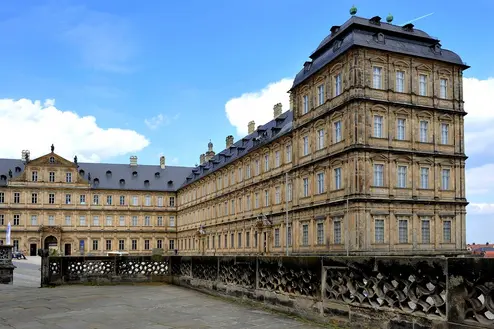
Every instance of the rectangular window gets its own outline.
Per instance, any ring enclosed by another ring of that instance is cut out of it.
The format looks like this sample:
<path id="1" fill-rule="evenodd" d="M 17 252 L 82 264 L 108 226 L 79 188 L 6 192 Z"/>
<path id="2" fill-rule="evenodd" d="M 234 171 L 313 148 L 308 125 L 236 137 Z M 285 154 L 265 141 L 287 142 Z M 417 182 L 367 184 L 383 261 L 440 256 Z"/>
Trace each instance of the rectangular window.
<path id="1" fill-rule="evenodd" d="M 119 197 L 119 205 L 124 206 L 125 204 L 125 197 L 126 196 L 122 195 L 120 196 Z"/>
<path id="2" fill-rule="evenodd" d="M 383 136 L 383 126 L 382 128 L 383 122 L 383 117 L 379 115 L 375 115 L 374 118 L 374 137 L 377 138 L 382 138 Z"/>
<path id="3" fill-rule="evenodd" d="M 20 216 L 19 214 L 15 214 L 14 216 L 13 214 L 13 225 L 15 226 L 19 226 L 20 224 Z"/>
<path id="4" fill-rule="evenodd" d="M 269 171 L 269 156 L 267 153 L 264 157 L 265 168 L 264 169 L 265 172 Z"/>
<path id="5" fill-rule="evenodd" d="M 334 244 L 341 244 L 342 239 L 341 238 L 341 219 L 336 219 L 338 220 L 333 220 L 334 224 L 334 233 L 333 231 L 334 237 Z"/>
<path id="6" fill-rule="evenodd" d="M 287 201 L 290 201 L 288 202 L 292 201 L 292 183 L 288 183 L 287 188 Z"/>
<path id="7" fill-rule="evenodd" d="M 403 71 L 397 71 L 396 74 L 396 92 L 404 93 L 405 76 L 405 72 Z"/>
<path id="8" fill-rule="evenodd" d="M 420 142 L 426 143 L 427 141 L 428 143 L 428 121 L 421 120 L 420 123 Z"/>
<path id="9" fill-rule="evenodd" d="M 65 197 L 65 204 L 71 204 L 71 194 L 66 194 Z"/>
<path id="10" fill-rule="evenodd" d="M 144 219 L 144 226 L 151 226 L 151 217 L 149 216 L 145 216 Z"/>
<path id="11" fill-rule="evenodd" d="M 382 68 L 380 67 L 373 67 L 373 88 L 378 89 L 382 89 Z"/>
<path id="12" fill-rule="evenodd" d="M 429 168 L 422 167 L 420 170 L 420 188 L 424 189 L 428 189 L 429 187 Z"/>
<path id="13" fill-rule="evenodd" d="M 401 119 L 401 118 L 397 120 L 397 139 L 400 140 L 405 140 L 405 131 L 406 123 L 405 119 Z"/>
<path id="14" fill-rule="evenodd" d="M 158 197 L 157 202 L 158 207 L 163 207 L 163 197 L 159 196 L 161 197 Z"/>
<path id="15" fill-rule="evenodd" d="M 337 121 L 335 122 L 334 123 L 334 127 L 335 137 L 334 142 L 337 143 L 341 141 L 342 141 L 342 134 L 341 125 L 341 121 Z"/>
<path id="16" fill-rule="evenodd" d="M 442 169 L 441 178 L 441 186 L 442 190 L 449 190 L 450 188 L 450 169 Z"/>
<path id="17" fill-rule="evenodd" d="M 234 233 L 231 233 L 231 239 L 230 248 L 234 248 Z"/>
<path id="18" fill-rule="evenodd" d="M 157 226 L 162 226 L 164 225 L 163 221 L 163 217 L 161 216 L 157 216 Z"/>
<path id="19" fill-rule="evenodd" d="M 37 215 L 31 215 L 31 225 L 33 226 L 37 226 Z"/>
<path id="20" fill-rule="evenodd" d="M 449 144 L 449 125 L 444 123 L 441 123 L 441 144 Z"/>
<path id="21" fill-rule="evenodd" d="M 302 245 L 304 246 L 308 246 L 309 244 L 309 226 L 307 224 L 303 224 L 305 225 L 302 225 Z"/>
<path id="22" fill-rule="evenodd" d="M 324 85 L 322 84 L 318 86 L 318 105 L 322 105 L 323 104 L 325 99 L 324 94 Z"/>
<path id="23" fill-rule="evenodd" d="M 288 246 L 292 246 L 292 227 L 290 226 L 288 226 L 287 230 L 287 234 Z"/>
<path id="24" fill-rule="evenodd" d="M 4 192 L 0 192 L 0 203 L 4 203 L 5 201 L 5 197 Z"/>
<path id="25" fill-rule="evenodd" d="M 106 200 L 106 204 L 108 205 L 112 205 L 112 197 L 111 195 L 107 195 Z"/>
<path id="26" fill-rule="evenodd" d="M 322 222 L 318 222 L 316 227 L 317 235 L 317 243 L 318 245 L 322 245 L 325 243 L 324 234 L 324 223 Z"/>
<path id="27" fill-rule="evenodd" d="M 86 224 L 86 220 L 85 216 L 80 216 L 79 219 L 79 226 L 85 226 Z"/>
<path id="28" fill-rule="evenodd" d="M 304 136 L 303 139 L 303 155 L 305 156 L 309 154 L 309 141 L 308 136 Z"/>
<path id="29" fill-rule="evenodd" d="M 119 250 L 125 250 L 125 240 L 119 240 Z"/>
<path id="30" fill-rule="evenodd" d="M 335 168 L 334 171 L 334 176 L 335 184 L 334 186 L 335 190 L 338 190 L 342 188 L 342 179 L 341 168 Z"/>
<path id="31" fill-rule="evenodd" d="M 320 150 L 324 148 L 325 136 L 325 130 L 323 129 L 321 129 L 317 131 L 317 149 Z"/>
<path id="32" fill-rule="evenodd" d="M 309 182 L 308 178 L 303 178 L 303 197 L 308 197 L 309 195 Z"/>
<path id="33" fill-rule="evenodd" d="M 303 98 L 303 113 L 301 114 L 305 114 L 308 113 L 309 109 L 309 102 L 308 95 L 304 95 Z"/>
<path id="34" fill-rule="evenodd" d="M 55 172 L 49 172 L 49 182 L 55 182 Z"/>
<path id="35" fill-rule="evenodd" d="M 239 232 L 238 234 L 238 238 L 237 245 L 238 243 L 238 248 L 241 248 L 242 246 L 242 232 Z"/>
<path id="36" fill-rule="evenodd" d="M 384 165 L 380 164 L 375 164 L 374 167 L 374 186 L 383 187 L 384 185 Z"/>
<path id="37" fill-rule="evenodd" d="M 257 192 L 254 195 L 254 207 L 255 209 L 259 208 L 259 196 Z"/>
<path id="38" fill-rule="evenodd" d="M 340 95 L 342 91 L 342 84 L 341 73 L 335 76 L 335 90 L 334 95 L 335 97 Z"/>
<path id="39" fill-rule="evenodd" d="M 99 203 L 99 195 L 93 195 L 93 203 L 94 205 L 98 205 Z"/>
<path id="40" fill-rule="evenodd" d="M 246 245 L 245 243 L 246 248 L 250 248 L 250 233 L 248 230 L 246 233 Z"/>
<path id="41" fill-rule="evenodd" d="M 275 204 L 280 204 L 281 202 L 281 188 L 278 186 L 276 186 L 275 189 Z"/>
<path id="42" fill-rule="evenodd" d="M 261 167 L 259 159 L 256 159 L 255 162 L 255 175 L 259 175 L 260 173 L 260 169 Z"/>
<path id="43" fill-rule="evenodd" d="M 275 151 L 275 168 L 278 168 L 280 165 L 280 151 Z"/>
<path id="44" fill-rule="evenodd" d="M 20 193 L 18 192 L 14 192 L 14 203 L 18 204 L 19 202 L 20 204 Z"/>
<path id="45" fill-rule="evenodd" d="M 100 241 L 96 240 L 92 240 L 92 250 L 96 250 L 94 251 L 98 250 L 98 246 L 99 248 L 98 243 Z"/>
<path id="46" fill-rule="evenodd" d="M 54 204 L 55 202 L 55 194 L 51 193 L 49 195 L 49 204 Z"/>
<path id="47" fill-rule="evenodd" d="M 106 226 L 112 226 L 113 224 L 112 216 L 106 216 Z"/>
<path id="48" fill-rule="evenodd" d="M 269 206 L 270 205 L 270 201 L 269 190 L 265 190 L 264 192 L 265 196 L 265 200 L 264 204 L 265 206 Z"/>
<path id="49" fill-rule="evenodd" d="M 86 195 L 80 195 L 80 204 L 84 205 L 86 202 Z"/>
<path id="50" fill-rule="evenodd" d="M 425 244 L 429 244 L 430 242 L 430 220 L 428 219 L 422 219 L 421 224 L 421 235 L 422 243 Z"/>
<path id="51" fill-rule="evenodd" d="M 447 98 L 447 79 L 440 79 L 440 98 L 445 99 Z"/>
<path id="52" fill-rule="evenodd" d="M 173 240 L 169 240 L 169 248 L 170 250 L 174 250 L 175 248 L 174 240 L 172 239 Z"/>
<path id="53" fill-rule="evenodd" d="M 169 206 L 171 207 L 175 207 L 175 197 L 171 196 L 169 198 Z"/>
<path id="54" fill-rule="evenodd" d="M 138 206 L 138 196 L 133 196 L 132 199 L 132 205 L 134 206 Z"/>
<path id="55" fill-rule="evenodd" d="M 36 171 L 32 171 L 32 181 L 35 182 L 38 180 L 38 172 Z"/>
<path id="56" fill-rule="evenodd" d="M 275 228 L 274 233 L 274 243 L 275 247 L 280 247 L 280 230 L 279 228 Z"/>
<path id="57" fill-rule="evenodd" d="M 159 239 L 156 241 L 157 243 L 156 247 L 159 249 L 162 249 L 163 247 L 163 240 L 161 239 Z"/>
<path id="58" fill-rule="evenodd" d="M 398 188 L 406 188 L 407 186 L 407 167 L 405 166 L 398 166 L 398 170 L 397 185 Z"/>
<path id="59" fill-rule="evenodd" d="M 5 215 L 1 214 L 0 215 L 0 225 L 5 225 Z"/>
<path id="60" fill-rule="evenodd" d="M 257 248 L 258 246 L 258 233 L 256 230 L 254 233 L 254 248 Z M 226 235 L 225 236 L 226 238 Z"/>
<path id="61" fill-rule="evenodd" d="M 427 76 L 422 74 L 420 74 L 419 77 L 419 95 L 422 96 L 427 96 Z"/>
<path id="62" fill-rule="evenodd" d="M 138 216 L 132 216 L 131 219 L 131 225 L 134 226 L 138 226 Z"/>
<path id="63" fill-rule="evenodd" d="M 239 167 L 238 170 L 238 178 L 239 182 L 243 180 L 243 172 L 242 167 Z M 204 192 L 203 194 L 205 194 Z"/>
<path id="64" fill-rule="evenodd" d="M 65 216 L 65 224 L 66 226 L 70 226 L 72 225 L 71 222 L 71 216 Z"/>
<path id="65" fill-rule="evenodd" d="M 111 251 L 112 249 L 112 240 L 108 240 L 110 239 L 106 240 L 106 251 Z"/>
<path id="66" fill-rule="evenodd" d="M 292 150 L 291 145 L 287 145 L 286 148 L 286 163 L 290 163 L 292 160 Z"/>
<path id="67" fill-rule="evenodd" d="M 125 226 L 125 218 L 124 216 L 120 216 L 119 219 L 119 226 Z"/>
<path id="68" fill-rule="evenodd" d="M 249 211 L 251 210 L 251 197 L 252 196 L 248 195 L 246 197 L 246 210 Z"/>
<path id="69" fill-rule="evenodd" d="M 131 246 L 132 250 L 137 250 L 137 240 L 133 239 L 132 241 L 131 239 Z"/>
<path id="70" fill-rule="evenodd" d="M 144 250 L 150 250 L 150 240 L 146 239 L 145 241 L 144 239 Z"/>
<path id="71" fill-rule="evenodd" d="M 251 178 L 251 169 L 250 165 L 246 165 L 245 169 L 246 173 L 246 177 L 247 179 Z"/>
<path id="72" fill-rule="evenodd" d="M 99 216 L 93 216 L 93 226 L 99 226 Z"/>
<path id="73" fill-rule="evenodd" d="M 66 172 L 66 183 L 71 183 L 72 181 L 72 173 L 68 172 L 67 174 Z"/>
<path id="74" fill-rule="evenodd" d="M 32 193 L 32 203 L 35 204 L 37 203 L 38 195 L 37 193 Z"/>
<path id="75" fill-rule="evenodd" d="M 375 243 L 384 243 L 384 235 L 385 237 L 384 230 L 384 220 L 382 219 L 375 219 Z"/>
<path id="76" fill-rule="evenodd" d="M 399 219 L 398 222 L 398 233 L 399 243 L 408 243 L 408 220 L 404 219 Z"/>
<path id="77" fill-rule="evenodd" d="M 444 220 L 443 223 L 443 242 L 446 243 L 451 243 L 451 225 L 452 221 L 450 220 Z"/>
<path id="78" fill-rule="evenodd" d="M 176 223 L 175 222 L 175 216 L 169 216 L 169 226 L 174 227 L 175 227 Z"/>
<path id="79" fill-rule="evenodd" d="M 325 191 L 325 174 L 323 173 L 318 173 L 317 176 L 317 193 L 319 194 L 323 194 Z"/>
<path id="80" fill-rule="evenodd" d="M 55 225 L 55 217 L 53 215 L 49 215 L 48 218 L 48 225 L 53 226 Z"/>

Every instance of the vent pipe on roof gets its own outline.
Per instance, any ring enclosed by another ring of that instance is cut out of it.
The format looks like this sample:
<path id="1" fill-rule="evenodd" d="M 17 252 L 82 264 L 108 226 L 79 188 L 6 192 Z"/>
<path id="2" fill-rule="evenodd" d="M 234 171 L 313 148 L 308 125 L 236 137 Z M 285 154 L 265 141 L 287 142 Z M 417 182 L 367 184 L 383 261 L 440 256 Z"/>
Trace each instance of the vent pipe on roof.
<path id="1" fill-rule="evenodd" d="M 282 104 L 280 103 L 278 103 L 274 105 L 273 110 L 274 119 L 275 119 L 281 115 L 282 113 Z"/>
<path id="2" fill-rule="evenodd" d="M 161 169 L 165 169 L 165 156 L 160 156 L 160 167 Z"/>
<path id="3" fill-rule="evenodd" d="M 137 166 L 137 156 L 130 156 L 130 166 Z"/>
<path id="4" fill-rule="evenodd" d="M 252 134 L 255 130 L 255 121 L 250 121 L 248 124 L 248 134 Z"/>

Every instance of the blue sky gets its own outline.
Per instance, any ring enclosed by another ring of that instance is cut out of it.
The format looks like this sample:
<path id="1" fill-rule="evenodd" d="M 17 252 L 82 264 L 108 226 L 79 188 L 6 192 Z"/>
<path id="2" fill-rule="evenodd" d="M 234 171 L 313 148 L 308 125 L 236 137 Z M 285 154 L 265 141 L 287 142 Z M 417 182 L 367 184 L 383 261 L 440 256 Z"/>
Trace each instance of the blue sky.
<path id="1" fill-rule="evenodd" d="M 135 1 L 54 1 L 5 1 L 0 8 L 0 39 L 3 45 L 0 55 L 0 115 L 2 141 L 10 140 L 0 151 L 0 157 L 19 157 L 22 149 L 30 149 L 33 157 L 48 152 L 52 141 L 60 154 L 69 158 L 76 154 L 83 160 L 96 161 L 127 162 L 130 155 L 138 155 L 140 163 L 159 164 L 159 154 L 165 154 L 168 164 L 195 165 L 211 138 L 218 152 L 224 145 L 226 135 L 233 134 L 237 140 L 246 129 L 246 123 L 254 118 L 259 125 L 270 119 L 274 103 L 282 102 L 287 110 L 287 90 L 294 75 L 333 25 L 340 25 L 349 18 L 349 9 L 354 3 L 358 8 L 358 15 L 365 17 L 395 15 L 394 23 L 399 24 L 430 13 L 435 14 L 414 23 L 416 27 L 440 39 L 443 46 L 456 52 L 472 67 L 465 72 L 469 85 L 465 87 L 468 115 L 466 120 L 469 200 L 478 208 L 472 208 L 471 216 L 485 219 L 488 214 L 494 214 L 494 189 L 489 188 L 494 179 L 489 176 L 494 168 L 494 134 L 489 131 L 494 118 L 490 110 L 494 95 L 494 66 L 491 58 L 494 51 L 494 39 L 485 30 L 494 10 L 494 1 L 486 0 L 457 6 L 445 1 L 414 1 L 412 6 L 393 1 L 337 1 L 253 0 L 244 2 L 231 0 L 146 1 L 137 6 Z M 475 239 L 469 229 L 469 240 Z M 485 224 L 480 218 L 476 223 Z"/>

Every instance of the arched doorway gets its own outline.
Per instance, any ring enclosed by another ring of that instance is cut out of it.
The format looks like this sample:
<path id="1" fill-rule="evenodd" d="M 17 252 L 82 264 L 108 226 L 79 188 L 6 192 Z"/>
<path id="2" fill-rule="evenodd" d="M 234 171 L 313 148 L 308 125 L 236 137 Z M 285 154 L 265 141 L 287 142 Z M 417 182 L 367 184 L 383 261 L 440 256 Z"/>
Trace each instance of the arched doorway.
<path id="1" fill-rule="evenodd" d="M 58 249 L 58 242 L 56 237 L 51 235 L 51 236 L 46 237 L 44 243 L 44 248 L 47 249 Z"/>

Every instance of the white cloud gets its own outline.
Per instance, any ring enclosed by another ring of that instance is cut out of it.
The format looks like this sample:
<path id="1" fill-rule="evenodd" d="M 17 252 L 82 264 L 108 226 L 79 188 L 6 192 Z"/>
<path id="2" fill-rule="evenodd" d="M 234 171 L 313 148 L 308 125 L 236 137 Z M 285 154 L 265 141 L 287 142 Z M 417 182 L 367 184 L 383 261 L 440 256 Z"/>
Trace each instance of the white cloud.
<path id="1" fill-rule="evenodd" d="M 230 122 L 237 130 L 237 135 L 242 136 L 247 135 L 248 129 L 248 124 L 251 120 L 255 121 L 256 127 L 266 123 L 273 119 L 273 106 L 277 103 L 282 103 L 284 112 L 289 109 L 289 97 L 288 90 L 292 87 L 293 79 L 286 78 L 268 85 L 260 91 L 245 93 L 238 97 L 230 99 L 225 105 L 225 109 L 227 117 Z"/>
<path id="2" fill-rule="evenodd" d="M 470 121 L 484 120 L 487 118 L 494 119 L 494 109 L 492 108 L 494 104 L 494 78 L 491 77 L 485 80 L 480 80 L 476 78 L 463 78 L 464 86 L 464 93 L 465 109 L 469 114 L 465 117 Z"/>
<path id="3" fill-rule="evenodd" d="M 494 171 L 494 164 L 490 163 L 491 164 L 485 164 L 481 166 L 472 168 L 466 170 L 466 178 L 467 196 L 478 195 L 483 195 L 488 194 L 494 192 L 492 188 L 494 185 L 494 175 L 492 174 Z M 494 194 L 493 196 L 493 202 L 494 200 Z"/>
<path id="4" fill-rule="evenodd" d="M 149 119 L 145 119 L 144 121 L 146 125 L 147 125 L 149 129 L 155 129 L 159 127 L 161 125 L 168 124 L 170 120 L 165 116 L 162 114 L 158 114 L 158 115 L 153 117 Z"/>
<path id="5" fill-rule="evenodd" d="M 472 203 L 467 206 L 467 210 L 468 214 L 482 214 L 480 215 L 494 214 L 494 204 L 490 203 Z"/>
<path id="6" fill-rule="evenodd" d="M 73 112 L 56 109 L 54 100 L 46 100 L 43 104 L 39 101 L 32 101 L 28 99 L 15 100 L 11 99 L 0 99 L 0 138 L 3 142 L 0 151 L 2 157 L 20 159 L 21 151 L 26 149 L 30 150 L 32 159 L 50 152 L 50 144 L 54 144 L 56 153 L 70 160 L 77 154 L 79 161 L 98 162 L 112 157 L 142 150 L 150 144 L 149 140 L 144 136 L 132 130 L 116 128 L 103 129 L 97 125 L 95 117 L 89 116 L 81 117 Z"/>

